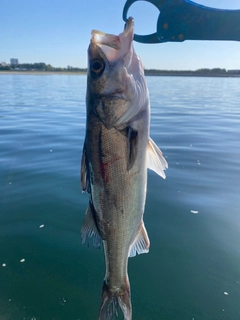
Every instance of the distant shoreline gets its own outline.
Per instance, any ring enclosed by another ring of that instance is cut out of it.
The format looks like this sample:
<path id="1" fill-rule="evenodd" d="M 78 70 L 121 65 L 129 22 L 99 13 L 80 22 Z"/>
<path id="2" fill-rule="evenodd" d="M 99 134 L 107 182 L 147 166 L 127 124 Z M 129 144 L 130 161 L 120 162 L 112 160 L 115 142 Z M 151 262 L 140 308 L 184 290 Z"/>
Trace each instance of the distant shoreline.
<path id="1" fill-rule="evenodd" d="M 223 73 L 199 73 L 195 71 L 155 71 L 153 72 L 149 70 L 145 70 L 145 75 L 148 76 L 166 76 L 171 77 L 169 76 L 188 77 L 224 77 L 239 78 L 240 74 L 238 73 L 227 73 L 229 72 Z M 0 71 L 0 75 L 86 75 L 87 73 L 88 72 L 68 71 L 70 72 L 64 71 Z"/>
<path id="2" fill-rule="evenodd" d="M 230 78 L 234 77 L 234 78 L 238 77 L 239 79 L 240 75 L 240 74 L 226 73 L 200 73 L 192 71 L 176 71 L 178 72 L 172 71 L 165 71 L 153 72 L 146 70 L 145 75 L 146 76 L 166 76 L 171 77 L 169 76 L 180 77 L 219 77 Z"/>
<path id="3" fill-rule="evenodd" d="M 85 75 L 88 73 L 84 72 L 79 72 L 55 71 L 0 71 L 0 75 L 3 74 L 7 75 L 12 74 L 17 75 L 15 74 L 26 75 Z"/>

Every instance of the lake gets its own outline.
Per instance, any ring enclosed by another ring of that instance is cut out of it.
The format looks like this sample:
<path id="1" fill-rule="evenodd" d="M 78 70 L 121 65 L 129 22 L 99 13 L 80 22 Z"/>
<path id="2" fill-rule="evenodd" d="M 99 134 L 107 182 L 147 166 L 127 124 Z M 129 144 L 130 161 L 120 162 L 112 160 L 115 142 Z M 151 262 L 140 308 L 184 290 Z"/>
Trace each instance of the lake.
<path id="1" fill-rule="evenodd" d="M 144 219 L 151 243 L 150 252 L 130 259 L 129 266 L 133 311 L 133 320 L 240 320 L 240 114 L 240 78 L 154 77 L 147 77 L 151 103 L 151 136 L 161 149 L 169 164 L 165 181 L 149 170 L 147 198 Z M 81 155 L 85 130 L 85 104 L 86 76 L 70 75 L 0 75 L 0 316 L 1 320 L 97 320 L 100 303 L 102 283 L 105 272 L 103 251 L 81 245 L 80 229 L 88 202 L 88 195 L 81 192 L 79 175 Z"/>

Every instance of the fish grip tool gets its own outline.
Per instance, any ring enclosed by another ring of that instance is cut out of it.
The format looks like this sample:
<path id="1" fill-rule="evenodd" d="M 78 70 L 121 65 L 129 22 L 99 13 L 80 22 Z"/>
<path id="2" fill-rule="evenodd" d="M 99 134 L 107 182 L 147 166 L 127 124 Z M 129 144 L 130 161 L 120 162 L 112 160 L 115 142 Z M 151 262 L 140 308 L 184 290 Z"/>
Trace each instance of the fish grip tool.
<path id="1" fill-rule="evenodd" d="M 132 4 L 138 1 L 146 1 L 154 5 L 160 12 L 157 23 L 157 31 L 154 33 L 146 35 L 142 35 L 134 34 L 134 40 L 141 43 L 153 43 L 176 42 L 181 42 L 185 40 L 225 40 L 240 41 L 240 10 L 226 10 L 213 8 L 204 6 L 188 0 L 127 0 L 123 10 L 123 20 L 127 22 L 127 13 Z"/>

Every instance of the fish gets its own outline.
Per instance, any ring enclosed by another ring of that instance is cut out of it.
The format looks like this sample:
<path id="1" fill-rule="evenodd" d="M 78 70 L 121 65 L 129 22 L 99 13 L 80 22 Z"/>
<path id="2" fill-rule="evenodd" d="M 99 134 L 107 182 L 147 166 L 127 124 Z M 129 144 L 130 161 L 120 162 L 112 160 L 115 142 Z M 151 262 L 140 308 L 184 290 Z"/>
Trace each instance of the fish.
<path id="1" fill-rule="evenodd" d="M 159 148 L 149 136 L 150 122 L 150 109 L 149 94 L 144 73 L 144 68 L 140 58 L 136 53 L 133 46 L 134 24 L 134 19 L 130 16 L 125 25 L 125 29 L 119 35 L 107 34 L 93 29 L 88 50 L 88 65 L 86 99 L 86 130 L 81 162 L 81 183 L 82 191 L 89 193 L 89 203 L 81 229 L 82 244 L 91 242 L 97 248 L 103 245 L 105 258 L 106 271 L 102 288 L 102 298 L 98 320 L 113 320 L 120 309 L 125 320 L 132 320 L 132 310 L 130 288 L 128 273 L 128 258 L 149 251 L 150 241 L 143 220 L 147 186 L 147 167 L 165 179 L 164 171 L 168 165 Z"/>

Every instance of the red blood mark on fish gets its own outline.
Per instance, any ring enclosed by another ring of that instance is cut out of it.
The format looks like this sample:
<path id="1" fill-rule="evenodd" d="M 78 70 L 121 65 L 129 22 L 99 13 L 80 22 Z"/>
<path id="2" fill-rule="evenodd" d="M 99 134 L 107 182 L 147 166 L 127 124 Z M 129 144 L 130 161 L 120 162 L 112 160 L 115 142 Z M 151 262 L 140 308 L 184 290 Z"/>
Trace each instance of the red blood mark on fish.
<path id="1" fill-rule="evenodd" d="M 105 183 L 109 183 L 110 179 L 110 173 L 112 165 L 114 162 L 119 160 L 123 157 L 117 156 L 113 157 L 110 161 L 106 162 L 105 163 L 102 159 L 100 162 L 100 167 L 101 175 Z"/>
<path id="2" fill-rule="evenodd" d="M 110 182 L 109 181 L 109 177 L 108 170 L 107 171 L 109 163 L 105 163 L 101 162 L 100 165 L 101 175 L 106 183 Z"/>

